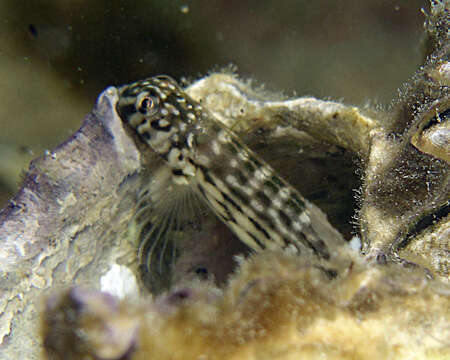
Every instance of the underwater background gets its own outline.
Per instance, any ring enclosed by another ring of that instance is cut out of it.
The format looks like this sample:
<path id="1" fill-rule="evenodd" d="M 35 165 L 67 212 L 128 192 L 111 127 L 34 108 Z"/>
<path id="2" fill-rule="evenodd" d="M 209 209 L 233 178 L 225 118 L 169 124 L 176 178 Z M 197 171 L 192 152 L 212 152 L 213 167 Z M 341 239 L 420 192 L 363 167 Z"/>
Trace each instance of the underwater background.
<path id="1" fill-rule="evenodd" d="M 99 93 L 109 85 L 117 85 L 164 73 L 188 82 L 211 71 L 234 65 L 241 77 L 254 79 L 268 88 L 288 95 L 308 95 L 339 100 L 349 104 L 384 104 L 394 97 L 401 84 L 413 74 L 422 61 L 424 42 L 416 42 L 423 32 L 422 26 L 424 19 L 420 9 L 429 5 L 424 0 L 346 0 L 330 1 L 287 0 L 278 2 L 263 0 L 244 1 L 224 0 L 159 1 L 155 0 L 114 1 L 100 0 L 30 0 L 26 1 L 2 0 L 0 6 L 0 94 L 2 101 L 0 108 L 0 206 L 12 196 L 29 161 L 66 139 L 80 126 L 84 117 L 92 108 Z"/>

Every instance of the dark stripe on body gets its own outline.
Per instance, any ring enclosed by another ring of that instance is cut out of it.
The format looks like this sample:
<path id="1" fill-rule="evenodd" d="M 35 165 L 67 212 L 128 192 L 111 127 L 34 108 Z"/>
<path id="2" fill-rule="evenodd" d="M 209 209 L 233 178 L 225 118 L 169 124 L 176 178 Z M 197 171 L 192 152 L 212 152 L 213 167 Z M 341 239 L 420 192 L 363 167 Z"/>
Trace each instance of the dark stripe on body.
<path id="1" fill-rule="evenodd" d="M 243 214 L 244 213 L 242 208 L 232 199 L 225 193 L 221 191 L 221 193 L 224 199 L 228 202 L 236 209 L 241 213 Z"/>
<path id="2" fill-rule="evenodd" d="M 267 247 L 262 243 L 261 243 L 257 237 L 253 234 L 250 232 L 248 231 L 246 232 L 248 236 L 250 236 L 261 249 L 263 250 Z"/>
<path id="3" fill-rule="evenodd" d="M 229 189 L 232 194 L 237 198 L 238 198 L 240 202 L 246 205 L 250 204 L 249 203 L 249 198 L 238 188 L 236 188 L 232 186 L 230 186 Z"/>
<path id="4" fill-rule="evenodd" d="M 271 238 L 268 232 L 255 220 L 251 217 L 248 217 L 249 221 L 254 225 L 257 230 L 264 234 L 264 235 L 267 239 L 271 239 Z"/>
<path id="5" fill-rule="evenodd" d="M 289 228 L 291 227 L 292 223 L 292 222 L 291 218 L 287 215 L 286 214 L 283 210 L 279 210 L 278 213 L 280 217 L 282 222 Z M 291 231 L 293 230 L 291 229 L 290 229 Z"/>
<path id="6" fill-rule="evenodd" d="M 246 185 L 248 181 L 248 177 L 243 174 L 242 171 L 238 170 L 235 170 L 234 173 L 239 182 L 242 186 L 244 186 Z"/>
<path id="7" fill-rule="evenodd" d="M 216 182 L 214 180 L 209 174 L 209 173 L 208 169 L 204 166 L 195 164 L 196 163 L 192 162 L 202 173 L 205 181 L 217 188 Z"/>
<path id="8" fill-rule="evenodd" d="M 272 204 L 272 202 L 270 198 L 262 191 L 257 191 L 255 194 L 255 195 L 259 201 L 260 200 L 263 203 L 264 207 L 269 208 Z"/>

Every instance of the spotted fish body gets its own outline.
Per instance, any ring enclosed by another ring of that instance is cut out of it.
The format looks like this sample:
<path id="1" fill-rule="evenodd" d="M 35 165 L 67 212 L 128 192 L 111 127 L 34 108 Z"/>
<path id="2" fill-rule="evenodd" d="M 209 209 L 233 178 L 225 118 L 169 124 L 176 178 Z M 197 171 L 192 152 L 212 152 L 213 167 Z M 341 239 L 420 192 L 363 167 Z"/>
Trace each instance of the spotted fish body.
<path id="1" fill-rule="evenodd" d="M 163 158 L 175 186 L 186 187 L 187 191 L 197 194 L 210 209 L 233 231 L 237 237 L 253 250 L 257 251 L 265 249 L 290 248 L 300 253 L 315 255 L 322 259 L 328 259 L 330 255 L 329 249 L 313 228 L 309 209 L 312 205 L 284 180 L 266 163 L 241 142 L 236 134 L 215 118 L 197 102 L 190 98 L 174 80 L 166 76 L 158 76 L 121 87 L 117 110 L 123 121 L 136 131 L 140 139 L 146 143 Z"/>

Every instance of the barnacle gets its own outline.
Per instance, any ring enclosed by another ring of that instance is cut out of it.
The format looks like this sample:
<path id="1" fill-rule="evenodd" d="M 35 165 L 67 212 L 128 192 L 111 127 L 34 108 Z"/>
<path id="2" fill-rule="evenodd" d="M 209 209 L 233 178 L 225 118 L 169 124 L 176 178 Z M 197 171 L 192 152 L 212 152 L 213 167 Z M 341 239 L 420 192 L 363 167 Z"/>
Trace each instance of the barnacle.
<path id="1" fill-rule="evenodd" d="M 416 131 L 411 138 L 411 143 L 420 151 L 450 163 L 450 139 L 449 102 L 447 98 L 431 107 L 431 114 L 427 114 L 423 118 Z"/>

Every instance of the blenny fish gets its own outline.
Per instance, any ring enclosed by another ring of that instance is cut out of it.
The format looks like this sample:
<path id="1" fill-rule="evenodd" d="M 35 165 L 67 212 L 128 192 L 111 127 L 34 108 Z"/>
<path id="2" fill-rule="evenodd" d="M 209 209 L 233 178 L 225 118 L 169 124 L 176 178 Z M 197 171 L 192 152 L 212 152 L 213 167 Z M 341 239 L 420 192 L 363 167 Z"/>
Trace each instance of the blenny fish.
<path id="1" fill-rule="evenodd" d="M 209 208 L 238 238 L 254 251 L 269 249 L 290 249 L 298 253 L 324 260 L 329 260 L 333 252 L 316 230 L 319 225 L 312 210 L 315 206 L 305 199 L 302 195 L 243 143 L 233 131 L 209 113 L 201 104 L 190 97 L 175 80 L 167 76 L 157 76 L 120 87 L 117 111 L 123 122 L 132 129 L 140 141 L 147 145 L 163 159 L 161 168 L 151 177 L 152 184 L 142 192 L 138 205 L 137 217 L 144 214 L 150 218 L 142 221 L 147 226 L 141 239 L 139 254 L 149 271 L 157 265 L 157 271 L 162 272 L 166 263 L 170 263 L 177 254 L 172 240 L 194 215 L 201 213 L 201 207 Z"/>

